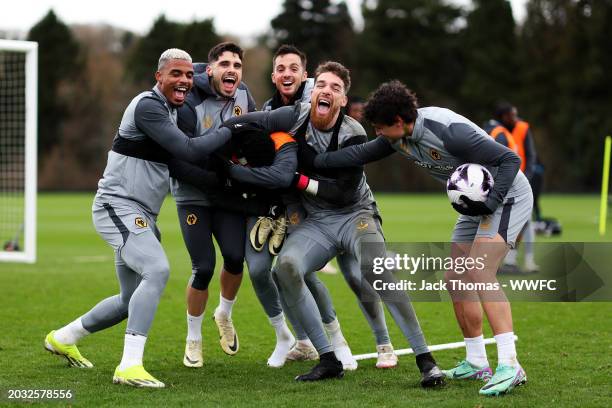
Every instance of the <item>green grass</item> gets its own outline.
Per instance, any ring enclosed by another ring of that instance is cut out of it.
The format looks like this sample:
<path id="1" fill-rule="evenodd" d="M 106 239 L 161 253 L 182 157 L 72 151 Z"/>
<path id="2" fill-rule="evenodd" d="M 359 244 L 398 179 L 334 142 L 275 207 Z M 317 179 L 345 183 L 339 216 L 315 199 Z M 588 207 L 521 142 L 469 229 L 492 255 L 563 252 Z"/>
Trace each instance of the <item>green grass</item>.
<path id="1" fill-rule="evenodd" d="M 42 343 L 45 333 L 74 319 L 104 297 L 115 294 L 118 289 L 112 262 L 112 250 L 96 235 L 91 222 L 91 194 L 42 194 L 39 200 L 38 262 L 34 265 L 0 264 L 0 402 L 6 402 L 6 389 L 72 389 L 75 395 L 72 405 L 148 406 L 153 405 L 254 406 L 425 406 L 609 406 L 611 397 L 612 347 L 611 303 L 514 303 L 513 310 L 519 357 L 529 376 L 529 384 L 502 398 L 485 398 L 477 396 L 478 384 L 454 382 L 441 390 L 422 390 L 418 384 L 418 374 L 412 356 L 401 357 L 399 368 L 381 372 L 374 368 L 374 360 L 361 361 L 359 370 L 347 374 L 343 380 L 312 384 L 298 384 L 292 380 L 294 376 L 307 370 L 311 364 L 292 363 L 279 370 L 266 368 L 265 362 L 274 345 L 273 333 L 246 276 L 234 310 L 234 319 L 241 341 L 240 353 L 230 358 L 220 351 L 210 310 L 217 305 L 218 278 L 212 279 L 211 298 L 204 325 L 205 367 L 198 370 L 184 368 L 181 363 L 185 334 L 184 288 L 190 273 L 190 262 L 182 243 L 172 200 L 166 200 L 159 223 L 172 271 L 151 331 L 145 355 L 146 367 L 169 386 L 163 390 L 144 390 L 112 385 L 112 373 L 121 356 L 124 323 L 83 340 L 80 349 L 96 366 L 93 370 L 68 369 L 64 361 L 43 351 Z M 439 195 L 378 195 L 387 241 L 448 241 L 455 216 L 446 199 Z M 546 214 L 560 218 L 564 228 L 563 241 L 611 241 L 612 233 L 601 239 L 597 233 L 598 198 L 594 196 L 545 196 L 541 203 Z M 373 352 L 373 339 L 350 291 L 340 276 L 321 275 L 330 290 L 346 337 L 355 353 Z M 417 303 L 415 307 L 430 344 L 459 341 L 461 337 L 449 303 Z M 439 363 L 447 368 L 463 357 L 463 349 L 436 352 Z M 390 333 L 397 349 L 408 346 L 389 317 Z M 489 359 L 495 364 L 495 350 L 489 346 Z M 485 336 L 492 335 L 487 326 Z"/>

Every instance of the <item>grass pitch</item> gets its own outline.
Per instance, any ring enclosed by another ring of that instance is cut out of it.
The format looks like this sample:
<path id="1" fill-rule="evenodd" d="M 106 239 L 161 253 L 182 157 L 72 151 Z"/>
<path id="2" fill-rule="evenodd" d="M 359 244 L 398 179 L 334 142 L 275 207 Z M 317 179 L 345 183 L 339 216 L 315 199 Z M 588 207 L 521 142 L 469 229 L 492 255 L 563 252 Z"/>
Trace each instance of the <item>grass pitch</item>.
<path id="1" fill-rule="evenodd" d="M 79 350 L 96 365 L 92 370 L 67 369 L 65 361 L 43 351 L 43 340 L 46 333 L 74 319 L 103 298 L 117 293 L 118 287 L 114 274 L 111 250 L 93 230 L 90 211 L 93 194 L 42 194 L 39 199 L 38 261 L 35 265 L 0 264 L 0 404 L 8 403 L 8 389 L 71 389 L 75 397 L 58 405 L 161 406 L 191 405 L 214 406 L 419 406 L 609 406 L 612 395 L 612 346 L 611 303 L 514 303 L 513 310 L 519 357 L 528 374 L 529 384 L 502 398 L 478 397 L 479 384 L 474 382 L 452 382 L 442 390 L 423 390 L 418 386 L 419 375 L 412 356 L 401 357 L 398 369 L 377 371 L 374 360 L 361 361 L 358 371 L 347 373 L 344 379 L 303 385 L 292 380 L 294 376 L 308 370 L 312 363 L 290 363 L 280 370 L 266 367 L 266 360 L 274 345 L 273 332 L 246 275 L 234 309 L 234 322 L 240 338 L 240 352 L 232 357 L 224 355 L 218 344 L 216 328 L 211 320 L 212 311 L 218 302 L 218 278 L 214 277 L 203 329 L 205 362 L 203 369 L 190 369 L 181 365 L 185 334 L 184 288 L 190 273 L 190 262 L 182 242 L 172 199 L 166 201 L 159 222 L 172 271 L 151 331 L 145 354 L 145 367 L 168 385 L 164 390 L 135 389 L 111 384 L 112 374 L 121 357 L 125 323 L 83 339 Z M 443 195 L 386 195 L 378 194 L 387 241 L 447 241 L 456 216 Z M 545 214 L 559 218 L 564 226 L 563 241 L 611 241 L 612 233 L 602 239 L 597 234 L 598 197 L 592 196 L 551 196 L 542 198 Z M 374 340 L 352 294 L 340 275 L 320 275 L 332 294 L 344 333 L 355 354 L 374 352 Z M 432 344 L 461 341 L 450 303 L 416 303 L 415 307 L 428 340 Z M 445 369 L 464 357 L 464 350 L 458 349 L 434 353 L 440 364 Z M 395 348 L 408 347 L 391 318 L 386 317 Z M 488 346 L 490 363 L 496 365 L 495 347 Z M 492 335 L 486 326 L 485 337 Z"/>

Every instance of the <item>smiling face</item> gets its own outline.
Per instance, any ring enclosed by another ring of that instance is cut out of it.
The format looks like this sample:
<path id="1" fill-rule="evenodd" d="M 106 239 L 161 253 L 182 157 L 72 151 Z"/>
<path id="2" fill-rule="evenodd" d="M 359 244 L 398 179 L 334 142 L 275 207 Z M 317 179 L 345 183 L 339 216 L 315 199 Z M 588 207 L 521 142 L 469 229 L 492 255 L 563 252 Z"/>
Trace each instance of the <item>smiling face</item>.
<path id="1" fill-rule="evenodd" d="M 184 103 L 187 93 L 193 87 L 193 76 L 194 72 L 192 63 L 188 61 L 180 59 L 172 59 L 165 64 L 155 75 L 158 87 L 169 103 L 176 106 L 180 106 Z"/>
<path id="2" fill-rule="evenodd" d="M 272 74 L 272 81 L 276 87 L 280 94 L 284 104 L 288 104 L 292 97 L 296 94 L 302 83 L 307 77 L 307 73 L 299 55 L 291 53 L 277 56 L 276 57 Z"/>
<path id="3" fill-rule="evenodd" d="M 230 51 L 224 51 L 216 61 L 209 63 L 206 69 L 208 76 L 212 78 L 212 84 L 216 92 L 220 95 L 228 98 L 233 97 L 242 79 L 242 62 L 239 55 Z"/>
<path id="4" fill-rule="evenodd" d="M 311 97 L 311 108 L 310 119 L 315 128 L 322 130 L 328 130 L 333 126 L 337 119 L 341 108 L 345 106 L 347 102 L 347 98 L 345 92 L 345 85 L 341 78 L 331 72 L 323 72 L 316 78 L 314 87 Z"/>

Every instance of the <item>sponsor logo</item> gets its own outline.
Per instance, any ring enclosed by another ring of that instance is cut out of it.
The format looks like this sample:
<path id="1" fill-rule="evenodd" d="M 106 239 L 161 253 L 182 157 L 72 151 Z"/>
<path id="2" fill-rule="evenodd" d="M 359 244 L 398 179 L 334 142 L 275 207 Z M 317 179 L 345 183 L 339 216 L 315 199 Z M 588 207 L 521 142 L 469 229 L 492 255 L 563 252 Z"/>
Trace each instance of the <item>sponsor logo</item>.
<path id="1" fill-rule="evenodd" d="M 186 223 L 191 226 L 192 225 L 196 224 L 198 219 L 196 215 L 192 213 L 193 214 L 188 214 L 186 218 Z"/>
<path id="2" fill-rule="evenodd" d="M 234 116 L 240 116 L 242 113 L 242 108 L 239 106 L 234 106 L 233 110 Z"/>
<path id="3" fill-rule="evenodd" d="M 140 228 L 145 228 L 149 225 L 148 224 L 142 217 L 136 217 L 135 220 L 135 225 Z"/>
<path id="4" fill-rule="evenodd" d="M 430 148 L 430 155 L 432 158 L 432 159 L 437 161 L 441 160 L 442 157 L 440 153 L 436 150 L 432 148 L 431 150 Z"/>

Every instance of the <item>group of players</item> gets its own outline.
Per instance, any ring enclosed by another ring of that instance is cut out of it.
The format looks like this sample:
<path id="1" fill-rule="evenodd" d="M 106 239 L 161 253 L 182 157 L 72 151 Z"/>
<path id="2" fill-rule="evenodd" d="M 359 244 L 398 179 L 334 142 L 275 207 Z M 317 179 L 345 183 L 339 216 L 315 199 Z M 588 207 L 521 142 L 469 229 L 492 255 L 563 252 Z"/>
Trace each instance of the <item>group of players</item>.
<path id="1" fill-rule="evenodd" d="M 363 125 L 343 113 L 351 83 L 349 70 L 338 62 L 320 63 L 311 79 L 306 72 L 306 56 L 294 46 L 283 45 L 274 53 L 272 78 L 276 91 L 259 112 L 242 78 L 242 48 L 226 41 L 210 49 L 207 64 L 193 64 L 190 55 L 179 49 L 168 49 L 160 56 L 153 89 L 139 94 L 128 104 L 108 156 L 108 161 L 92 206 L 95 230 L 113 247 L 120 293 L 101 301 L 84 315 L 45 336 L 45 349 L 65 357 L 75 367 L 90 368 L 94 365 L 79 353 L 75 343 L 89 334 L 108 328 L 127 318 L 123 355 L 112 382 L 159 389 L 165 385 L 146 371 L 142 363 L 146 338 L 170 272 L 155 221 L 169 188 L 176 202 L 181 231 L 192 262 L 192 274 L 187 287 L 187 337 L 183 362 L 188 367 L 203 366 L 201 326 L 215 264 L 214 235 L 223 257 L 220 302 L 213 315 L 225 354 L 237 354 L 240 342 L 232 321 L 232 310 L 242 278 L 245 259 L 254 290 L 276 334 L 276 345 L 267 362 L 270 367 L 282 367 L 287 360 L 320 360 L 310 371 L 295 378 L 302 382 L 341 377 L 358 366 L 342 333 L 329 293 L 315 273 L 335 257 L 376 339 L 378 369 L 398 365 L 384 317 L 383 302 L 414 351 L 423 387 L 442 386 L 445 378 L 485 380 L 481 395 L 499 395 L 526 381 L 526 376 L 516 357 L 510 307 L 501 290 L 491 299 L 478 292 L 452 293 L 455 313 L 466 342 L 466 358 L 451 370 L 440 371 L 429 349 L 408 295 L 375 290 L 372 285 L 372 259 L 386 256 L 381 218 L 362 166 L 398 151 L 444 183 L 462 163 L 481 163 L 490 169 L 496 182 L 486 202 L 474 202 L 463 196 L 464 205 L 453 206 L 460 214 L 453 233 L 452 257 L 486 256 L 487 268 L 463 274 L 472 281 L 494 281 L 496 270 L 531 214 L 532 196 L 517 155 L 465 118 L 443 107 L 418 108 L 415 95 L 398 81 L 385 82 L 370 96 L 365 108 L 365 118 L 372 123 L 378 137 L 368 142 Z M 494 332 L 498 350 L 498 366 L 494 376 L 487 359 L 482 332 L 483 309 Z M 390 271 L 381 277 L 393 281 Z M 285 315 L 296 333 L 290 332 Z M 448 280 L 457 274 L 447 271 Z"/>

